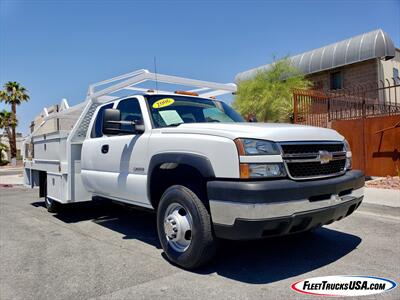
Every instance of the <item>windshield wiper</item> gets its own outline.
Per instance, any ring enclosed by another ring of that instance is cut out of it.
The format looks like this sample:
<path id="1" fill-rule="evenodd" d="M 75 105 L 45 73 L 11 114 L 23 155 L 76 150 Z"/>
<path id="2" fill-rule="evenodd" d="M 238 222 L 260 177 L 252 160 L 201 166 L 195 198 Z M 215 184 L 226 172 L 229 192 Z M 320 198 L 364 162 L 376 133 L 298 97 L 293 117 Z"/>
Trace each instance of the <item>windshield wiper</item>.
<path id="1" fill-rule="evenodd" d="M 166 126 L 167 127 L 176 127 L 184 123 L 173 123 Z"/>

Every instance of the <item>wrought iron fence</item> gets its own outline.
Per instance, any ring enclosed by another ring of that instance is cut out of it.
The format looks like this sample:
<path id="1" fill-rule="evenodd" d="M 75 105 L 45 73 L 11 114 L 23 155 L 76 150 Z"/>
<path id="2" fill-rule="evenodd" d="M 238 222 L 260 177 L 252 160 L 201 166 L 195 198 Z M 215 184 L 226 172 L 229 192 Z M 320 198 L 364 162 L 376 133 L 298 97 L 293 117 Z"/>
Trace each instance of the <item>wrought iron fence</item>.
<path id="1" fill-rule="evenodd" d="M 400 78 L 393 78 L 390 80 L 381 81 L 378 83 L 369 83 L 361 85 L 355 85 L 348 89 L 333 91 L 309 90 L 295 90 L 293 94 L 294 108 L 294 123 L 304 124 L 324 127 L 328 127 L 330 121 L 335 120 L 345 120 L 384 115 L 400 115 Z"/>

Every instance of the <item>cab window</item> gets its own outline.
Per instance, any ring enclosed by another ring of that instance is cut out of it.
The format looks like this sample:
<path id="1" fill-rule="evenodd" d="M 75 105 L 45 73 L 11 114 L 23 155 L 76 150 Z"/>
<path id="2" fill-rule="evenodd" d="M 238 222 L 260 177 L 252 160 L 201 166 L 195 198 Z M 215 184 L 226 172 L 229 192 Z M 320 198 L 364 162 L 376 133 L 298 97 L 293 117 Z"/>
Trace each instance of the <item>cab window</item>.
<path id="1" fill-rule="evenodd" d="M 121 100 L 117 106 L 117 109 L 120 110 L 121 116 L 121 121 L 131 121 L 135 122 L 136 125 L 143 125 L 143 118 L 138 99 L 134 98 L 130 98 L 130 99 Z M 133 129 L 132 125 L 127 124 L 123 124 L 122 126 L 121 124 L 121 129 L 126 131 L 130 131 Z"/>
<path id="2" fill-rule="evenodd" d="M 92 128 L 91 134 L 91 138 L 96 138 L 101 137 L 103 136 L 102 129 L 103 120 L 104 112 L 105 109 L 111 108 L 113 107 L 113 103 L 112 103 L 105 105 L 100 108 L 97 115 L 94 126 Z"/>

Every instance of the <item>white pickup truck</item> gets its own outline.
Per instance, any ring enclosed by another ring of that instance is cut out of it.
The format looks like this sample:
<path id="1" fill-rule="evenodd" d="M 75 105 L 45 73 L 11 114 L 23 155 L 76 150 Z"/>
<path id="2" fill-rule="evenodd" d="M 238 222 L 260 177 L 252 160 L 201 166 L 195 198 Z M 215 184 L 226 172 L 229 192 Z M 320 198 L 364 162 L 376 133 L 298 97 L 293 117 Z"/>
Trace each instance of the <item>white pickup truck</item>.
<path id="1" fill-rule="evenodd" d="M 68 203 L 92 200 L 96 196 L 151 209 L 157 213 L 157 230 L 162 247 L 170 261 L 189 270 L 207 263 L 215 253 L 217 239 L 255 239 L 308 231 L 348 216 L 358 208 L 363 198 L 364 177 L 361 171 L 351 170 L 351 151 L 344 137 L 333 130 L 314 127 L 282 124 L 246 123 L 239 114 L 224 102 L 216 100 L 215 96 L 236 92 L 236 84 L 222 84 L 152 73 L 144 69 L 90 85 L 86 101 L 71 108 L 65 100 L 53 113 L 44 110 L 41 121 L 25 141 L 25 182 L 29 187 L 39 186 L 39 192 L 50 212 L 56 212 Z M 138 85 L 149 81 L 195 87 L 191 91 L 171 92 L 148 90 Z M 120 95 L 125 91 L 129 91 L 129 95 Z"/>

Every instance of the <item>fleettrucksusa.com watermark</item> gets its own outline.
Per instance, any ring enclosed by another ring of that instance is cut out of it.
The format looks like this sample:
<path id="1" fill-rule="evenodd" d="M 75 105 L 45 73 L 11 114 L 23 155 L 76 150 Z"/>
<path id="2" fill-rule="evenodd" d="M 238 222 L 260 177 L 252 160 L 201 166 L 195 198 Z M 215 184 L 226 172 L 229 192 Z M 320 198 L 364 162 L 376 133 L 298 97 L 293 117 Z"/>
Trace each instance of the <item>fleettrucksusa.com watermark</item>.
<path id="1" fill-rule="evenodd" d="M 316 277 L 298 281 L 292 284 L 291 287 L 294 291 L 304 294 L 320 296 L 359 296 L 383 293 L 396 288 L 397 284 L 392 280 L 384 278 L 368 276 L 337 275 L 339 276 L 334 276 Z"/>

